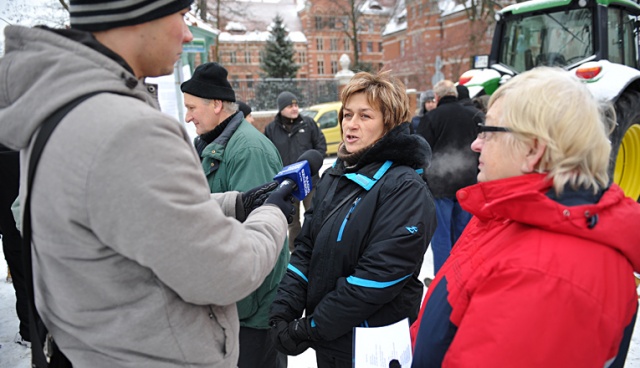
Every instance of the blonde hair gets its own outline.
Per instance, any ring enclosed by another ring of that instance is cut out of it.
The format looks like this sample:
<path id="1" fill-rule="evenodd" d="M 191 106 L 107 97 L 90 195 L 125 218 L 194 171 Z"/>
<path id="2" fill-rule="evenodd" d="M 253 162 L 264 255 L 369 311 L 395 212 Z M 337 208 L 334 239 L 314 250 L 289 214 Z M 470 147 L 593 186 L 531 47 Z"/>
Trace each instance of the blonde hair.
<path id="1" fill-rule="evenodd" d="M 497 99 L 502 99 L 502 113 L 499 124 L 513 129 L 516 133 L 505 136 L 513 146 L 523 145 L 536 139 L 546 143 L 546 149 L 537 166 L 537 171 L 548 173 L 548 177 L 552 179 L 555 191 L 559 196 L 567 183 L 576 189 L 580 186 L 593 189 L 594 193 L 608 186 L 609 178 L 607 171 L 611 147 L 608 135 L 610 123 L 615 120 L 615 114 L 611 105 L 599 103 L 582 82 L 572 74 L 560 68 L 538 67 L 514 77 L 498 89 L 491 97 L 489 103 L 489 109 Z"/>
<path id="2" fill-rule="evenodd" d="M 437 82 L 434 88 L 434 94 L 440 98 L 447 96 L 451 96 L 458 97 L 458 93 L 455 85 L 452 81 L 448 80 L 442 80 Z"/>
<path id="3" fill-rule="evenodd" d="M 405 86 L 400 80 L 390 75 L 390 71 L 385 71 L 374 75 L 366 72 L 360 72 L 354 75 L 341 93 L 341 101 L 343 107 L 352 95 L 359 93 L 364 93 L 367 99 L 368 104 L 382 112 L 385 134 L 396 126 L 408 121 L 411 117 L 409 102 Z M 343 108 L 341 108 L 339 114 L 339 120 L 341 125 L 343 118 Z"/>

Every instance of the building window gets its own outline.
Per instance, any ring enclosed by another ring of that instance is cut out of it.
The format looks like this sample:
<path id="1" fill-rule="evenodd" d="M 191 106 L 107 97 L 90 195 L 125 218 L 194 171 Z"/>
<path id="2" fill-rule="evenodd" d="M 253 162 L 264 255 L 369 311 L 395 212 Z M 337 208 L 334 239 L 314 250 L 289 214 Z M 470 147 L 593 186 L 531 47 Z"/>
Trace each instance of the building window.
<path id="1" fill-rule="evenodd" d="M 331 63 L 331 73 L 333 74 L 337 74 L 338 72 L 338 61 L 332 60 Z"/>
<path id="2" fill-rule="evenodd" d="M 229 51 L 229 56 L 230 64 L 235 64 L 236 62 L 236 55 L 235 51 L 231 51 L 230 53 Z"/>
<path id="3" fill-rule="evenodd" d="M 336 18 L 333 16 L 332 16 L 328 18 L 327 23 L 327 27 L 330 29 L 334 29 L 336 25 Z"/>
<path id="4" fill-rule="evenodd" d="M 321 38 L 317 38 L 316 41 L 316 48 L 318 51 L 322 51 L 323 49 L 323 39 Z"/>
<path id="5" fill-rule="evenodd" d="M 249 75 L 246 75 L 247 83 L 247 88 L 253 88 L 253 76 L 251 74 L 247 74 Z"/>
<path id="6" fill-rule="evenodd" d="M 234 89 L 238 89 L 239 87 L 238 77 L 237 76 L 233 76 L 232 79 L 232 86 Z"/>
<path id="7" fill-rule="evenodd" d="M 306 62 L 306 52 L 304 51 L 300 51 L 299 50 L 298 55 L 299 64 L 305 64 Z"/>
<path id="8" fill-rule="evenodd" d="M 251 52 L 248 50 L 246 50 L 245 53 L 245 63 L 250 64 L 251 62 Z"/>
<path id="9" fill-rule="evenodd" d="M 322 21 L 322 17 L 318 16 L 316 16 L 315 19 L 315 29 L 317 30 L 321 30 L 323 27 Z"/>
<path id="10" fill-rule="evenodd" d="M 383 43 L 381 42 L 379 42 L 379 46 L 378 50 L 379 52 L 383 52 Z"/>
<path id="11" fill-rule="evenodd" d="M 373 33 L 375 30 L 375 28 L 373 20 L 369 19 L 367 25 L 368 23 L 368 31 L 369 33 Z"/>
<path id="12" fill-rule="evenodd" d="M 348 38 L 344 38 L 344 50 L 346 51 L 350 51 L 350 46 L 351 40 Z"/>
<path id="13" fill-rule="evenodd" d="M 400 40 L 400 56 L 405 56 L 405 40 Z"/>
<path id="14" fill-rule="evenodd" d="M 362 52 L 362 48 L 361 46 L 364 41 L 362 42 L 358 42 L 357 45 L 357 50 L 358 52 Z"/>
<path id="15" fill-rule="evenodd" d="M 324 74 L 324 62 L 323 60 L 319 60 L 317 63 L 318 73 L 320 75 Z"/>
<path id="16" fill-rule="evenodd" d="M 331 39 L 330 40 L 330 50 L 334 51 L 338 49 L 337 45 L 338 43 L 338 39 L 333 38 Z"/>
<path id="17" fill-rule="evenodd" d="M 367 52 L 371 53 L 372 51 L 373 53 L 373 42 L 367 42 Z"/>

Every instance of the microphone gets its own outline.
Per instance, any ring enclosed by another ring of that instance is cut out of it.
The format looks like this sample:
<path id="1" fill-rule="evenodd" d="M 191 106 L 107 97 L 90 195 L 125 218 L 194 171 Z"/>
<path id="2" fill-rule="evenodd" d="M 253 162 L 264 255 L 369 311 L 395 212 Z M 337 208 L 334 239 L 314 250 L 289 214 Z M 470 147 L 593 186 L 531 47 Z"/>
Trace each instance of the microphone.
<path id="1" fill-rule="evenodd" d="M 312 188 L 311 177 L 318 174 L 323 162 L 322 154 L 315 150 L 307 150 L 299 157 L 297 162 L 287 166 L 277 173 L 273 180 L 280 182 L 279 189 L 287 191 L 296 198 L 301 201 L 311 192 Z"/>

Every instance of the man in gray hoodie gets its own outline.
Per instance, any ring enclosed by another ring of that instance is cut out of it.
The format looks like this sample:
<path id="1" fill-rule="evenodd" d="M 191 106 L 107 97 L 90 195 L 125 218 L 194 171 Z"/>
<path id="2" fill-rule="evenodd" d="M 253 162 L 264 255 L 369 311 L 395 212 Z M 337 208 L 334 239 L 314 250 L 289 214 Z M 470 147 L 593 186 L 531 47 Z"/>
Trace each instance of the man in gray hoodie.
<path id="1" fill-rule="evenodd" d="M 170 74 L 184 44 L 193 38 L 183 18 L 193 0 L 129 0 L 126 7 L 114 0 L 90 1 L 70 0 L 71 29 L 63 30 L 10 26 L 5 29 L 6 52 L 0 63 L 0 143 L 21 152 L 21 199 L 26 192 L 25 178 L 34 138 L 44 120 L 63 105 L 89 92 L 104 91 L 79 104 L 64 117 L 46 144 L 31 193 L 33 277 L 37 310 L 61 350 L 76 367 L 235 367 L 238 360 L 238 318 L 235 303 L 257 288 L 273 269 L 288 230 L 284 213 L 292 208 L 272 197 L 244 218 L 246 212 L 241 192 L 211 195 L 198 158 L 183 126 L 158 110 L 158 103 L 143 81 L 143 77 Z"/>

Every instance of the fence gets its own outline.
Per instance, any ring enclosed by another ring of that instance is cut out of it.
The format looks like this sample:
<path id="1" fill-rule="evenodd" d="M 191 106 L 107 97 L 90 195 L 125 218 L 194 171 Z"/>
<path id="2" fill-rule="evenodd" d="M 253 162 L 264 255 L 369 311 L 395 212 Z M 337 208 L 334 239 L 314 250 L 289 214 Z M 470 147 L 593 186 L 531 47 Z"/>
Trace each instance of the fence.
<path id="1" fill-rule="evenodd" d="M 321 103 L 335 101 L 339 101 L 338 88 L 338 82 L 334 79 L 280 79 L 269 78 L 265 79 L 233 79 L 231 83 L 235 91 L 236 99 L 244 101 L 250 105 L 254 111 L 271 110 L 277 110 L 277 96 L 284 91 L 289 91 L 298 97 L 298 103 L 300 107 L 306 107 Z"/>

